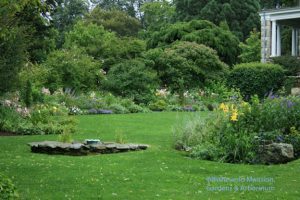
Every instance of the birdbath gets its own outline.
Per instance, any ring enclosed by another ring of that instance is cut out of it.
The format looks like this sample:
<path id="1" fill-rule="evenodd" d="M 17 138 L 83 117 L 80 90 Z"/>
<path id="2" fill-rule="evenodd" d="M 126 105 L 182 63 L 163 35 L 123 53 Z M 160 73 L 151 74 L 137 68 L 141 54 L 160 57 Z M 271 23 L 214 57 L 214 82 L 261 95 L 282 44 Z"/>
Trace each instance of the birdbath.
<path id="1" fill-rule="evenodd" d="M 99 144 L 102 142 L 98 139 L 86 139 L 85 142 L 87 145 L 94 145 Z"/>

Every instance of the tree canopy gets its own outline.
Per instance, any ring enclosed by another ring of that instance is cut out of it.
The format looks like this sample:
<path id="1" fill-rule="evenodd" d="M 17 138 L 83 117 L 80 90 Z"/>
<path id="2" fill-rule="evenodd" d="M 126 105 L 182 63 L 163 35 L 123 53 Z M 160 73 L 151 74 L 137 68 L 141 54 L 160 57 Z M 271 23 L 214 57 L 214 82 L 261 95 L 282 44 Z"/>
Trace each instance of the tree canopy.
<path id="1" fill-rule="evenodd" d="M 102 25 L 106 30 L 115 31 L 118 35 L 123 36 L 136 36 L 141 27 L 140 21 L 133 17 L 129 16 L 126 12 L 114 9 L 112 10 L 104 10 L 97 6 L 86 18 L 86 22 L 94 23 L 98 25 Z"/>
<path id="2" fill-rule="evenodd" d="M 260 20 L 258 14 L 260 8 L 260 4 L 259 0 L 206 0 L 202 1 L 194 0 L 175 0 L 174 3 L 175 3 L 178 19 L 186 21 L 189 21 L 193 19 L 205 19 L 217 24 L 223 21 L 227 22 L 231 30 L 242 40 L 247 37 L 250 31 L 254 28 L 259 29 L 260 27 Z"/>
<path id="3" fill-rule="evenodd" d="M 152 60 L 152 64 L 150 64 L 157 72 L 159 77 L 163 85 L 170 87 L 174 91 L 178 92 L 182 94 L 186 90 L 203 86 L 209 80 L 214 80 L 224 78 L 225 75 L 228 68 L 227 65 L 220 61 L 217 55 L 216 51 L 206 46 L 192 42 L 181 41 L 173 44 L 168 48 L 164 49 L 163 51 L 157 50 L 151 50 L 145 54 L 146 59 Z"/>
<path id="4" fill-rule="evenodd" d="M 151 37 L 148 41 L 148 48 L 162 47 L 167 46 L 177 41 L 186 41 L 195 42 L 199 44 L 203 44 L 216 50 L 221 60 L 230 65 L 234 64 L 237 60 L 237 56 L 239 55 L 239 39 L 228 30 L 222 28 L 215 25 L 211 22 L 203 20 L 194 20 L 189 22 L 178 22 L 174 24 L 168 25 L 164 27 L 159 31 L 154 32 Z"/>

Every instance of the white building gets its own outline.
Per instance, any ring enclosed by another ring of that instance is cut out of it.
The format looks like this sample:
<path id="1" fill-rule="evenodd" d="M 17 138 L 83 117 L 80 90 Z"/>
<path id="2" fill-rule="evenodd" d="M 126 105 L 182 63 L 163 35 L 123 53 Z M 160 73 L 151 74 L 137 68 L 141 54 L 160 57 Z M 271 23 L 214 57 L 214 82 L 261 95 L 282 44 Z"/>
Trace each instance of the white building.
<path id="1" fill-rule="evenodd" d="M 281 34 L 283 25 L 292 27 L 292 31 L 291 52 L 292 56 L 299 56 L 300 54 L 299 48 L 300 12 L 300 7 L 296 7 L 292 8 L 277 9 L 267 10 L 263 10 L 260 12 L 261 20 L 261 37 L 262 53 L 261 51 L 262 62 L 268 62 L 272 57 L 281 56 L 282 50 L 281 46 L 282 41 Z"/>

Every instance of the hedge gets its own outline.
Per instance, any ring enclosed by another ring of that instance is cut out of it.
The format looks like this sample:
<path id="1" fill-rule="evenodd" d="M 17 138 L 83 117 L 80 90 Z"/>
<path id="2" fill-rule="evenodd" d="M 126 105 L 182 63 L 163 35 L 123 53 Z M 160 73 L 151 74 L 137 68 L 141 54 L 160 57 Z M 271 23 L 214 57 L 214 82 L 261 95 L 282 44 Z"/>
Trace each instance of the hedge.
<path id="1" fill-rule="evenodd" d="M 239 89 L 244 98 L 247 99 L 251 96 L 257 94 L 261 98 L 262 98 L 273 92 L 273 93 L 280 89 L 283 84 L 284 80 L 284 72 L 283 68 L 279 65 L 274 64 L 256 63 L 243 63 L 235 66 L 228 76 L 228 82 L 229 86 Z"/>

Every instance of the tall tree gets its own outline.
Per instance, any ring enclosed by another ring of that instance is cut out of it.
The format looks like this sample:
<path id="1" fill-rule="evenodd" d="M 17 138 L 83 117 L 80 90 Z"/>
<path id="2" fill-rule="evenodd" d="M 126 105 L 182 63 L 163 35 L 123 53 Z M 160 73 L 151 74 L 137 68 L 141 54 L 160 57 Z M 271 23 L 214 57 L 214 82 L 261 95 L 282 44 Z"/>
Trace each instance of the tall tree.
<path id="1" fill-rule="evenodd" d="M 102 25 L 105 29 L 116 32 L 118 35 L 123 36 L 136 36 L 141 26 L 140 22 L 137 19 L 130 16 L 125 12 L 114 9 L 112 10 L 104 10 L 97 6 L 86 18 L 85 20 L 90 23 L 94 23 L 98 25 Z"/>
<path id="2" fill-rule="evenodd" d="M 193 20 L 189 22 L 178 22 L 174 24 L 170 24 L 162 28 L 158 31 L 153 32 L 148 42 L 148 48 L 165 47 L 177 41 L 184 41 L 195 42 L 199 44 L 203 44 L 216 50 L 221 60 L 226 63 L 230 65 L 236 63 L 239 52 L 239 41 L 237 37 L 227 29 L 223 22 L 222 27 L 218 27 L 211 22 L 204 20 Z"/>
<path id="3" fill-rule="evenodd" d="M 261 56 L 261 47 L 260 32 L 258 32 L 255 30 L 253 30 L 250 34 L 249 38 L 246 39 L 245 43 L 240 42 L 241 53 L 239 56 L 241 62 L 245 63 L 250 62 L 260 62 Z"/>
<path id="4" fill-rule="evenodd" d="M 148 2 L 143 5 L 141 9 L 143 11 L 144 15 L 144 25 L 148 30 L 155 31 L 159 30 L 162 27 L 168 23 L 172 22 L 175 14 L 175 8 L 169 1 L 165 0 L 161 0 L 161 1 L 152 2 Z"/>
<path id="5" fill-rule="evenodd" d="M 17 79 L 19 70 L 23 67 L 28 60 L 29 59 L 34 60 L 38 58 L 34 56 L 38 48 L 33 48 L 36 43 L 33 43 L 33 38 L 35 37 L 35 33 L 40 30 L 39 28 L 43 29 L 41 13 L 45 12 L 45 8 L 39 0 L 18 0 L 12 1 L 6 0 L 2 0 L 0 3 L 0 94 L 9 91 L 13 89 L 18 79 Z M 35 38 L 37 41 L 41 38 Z"/>
<path id="6" fill-rule="evenodd" d="M 240 39 L 244 40 L 248 35 L 253 28 L 260 29 L 260 22 L 258 13 L 260 9 L 260 0 L 205 0 L 201 1 L 197 0 L 176 0 L 174 1 L 176 8 L 178 20 L 184 20 L 188 21 L 192 19 L 205 19 L 214 22 L 216 25 L 223 21 L 227 22 L 230 28 Z"/>
<path id="7" fill-rule="evenodd" d="M 110 10 L 115 9 L 127 12 L 131 17 L 133 17 L 138 18 L 141 22 L 143 26 L 144 24 L 144 17 L 142 9 L 142 7 L 145 3 L 150 2 L 159 2 L 163 0 L 91 0 L 91 2 L 95 5 L 97 5 L 101 8 L 105 10 Z"/>
<path id="8" fill-rule="evenodd" d="M 55 31 L 52 27 L 48 18 L 47 17 L 49 13 L 49 5 L 38 0 L 33 1 L 29 1 L 23 8 L 22 12 L 16 13 L 15 17 L 17 18 L 18 22 L 17 21 L 18 26 L 24 27 L 26 33 L 23 38 L 26 42 L 27 45 L 28 59 L 30 62 L 37 63 L 43 62 L 46 58 L 48 53 L 55 48 L 55 39 L 56 35 Z"/>
<path id="9" fill-rule="evenodd" d="M 87 0 L 57 0 L 56 4 L 52 7 L 51 18 L 51 22 L 56 30 L 58 30 L 59 35 L 57 39 L 57 47 L 61 47 L 64 42 L 64 36 L 65 32 L 69 31 L 74 24 L 80 19 L 82 19 L 84 15 L 88 13 L 89 7 L 89 1 Z"/>
<path id="10" fill-rule="evenodd" d="M 115 33 L 105 30 L 103 26 L 91 23 L 81 21 L 77 22 L 72 30 L 66 34 L 66 40 L 64 46 L 65 48 L 70 49 L 76 46 L 77 47 L 84 49 L 87 54 L 93 57 L 99 61 L 103 63 L 103 69 L 107 70 L 113 65 L 120 62 L 125 59 L 129 59 L 139 57 L 141 53 L 147 48 L 144 41 L 133 38 L 121 38 L 117 37 Z"/>

